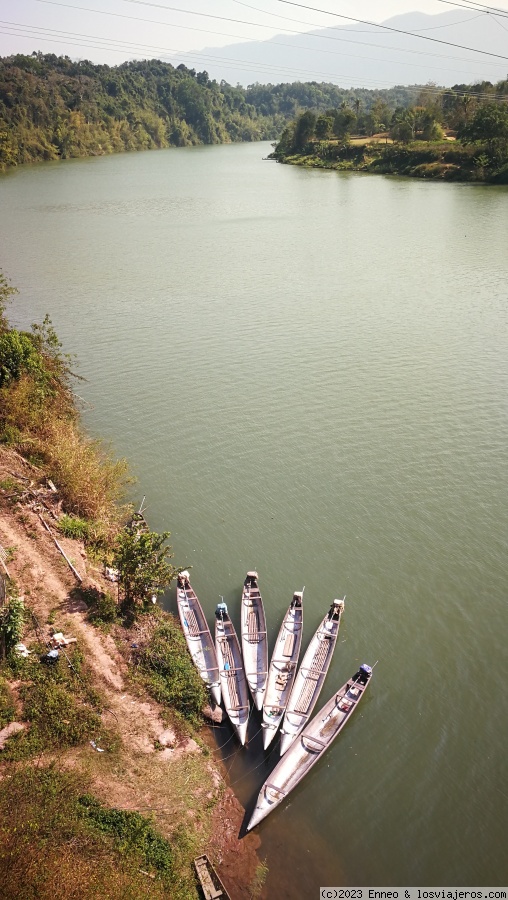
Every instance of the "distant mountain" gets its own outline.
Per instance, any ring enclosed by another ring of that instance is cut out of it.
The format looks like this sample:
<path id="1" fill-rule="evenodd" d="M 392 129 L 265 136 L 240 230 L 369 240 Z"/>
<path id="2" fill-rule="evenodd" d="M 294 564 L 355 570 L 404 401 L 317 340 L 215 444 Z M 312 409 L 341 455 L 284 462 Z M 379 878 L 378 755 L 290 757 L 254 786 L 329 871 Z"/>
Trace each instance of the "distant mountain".
<path id="1" fill-rule="evenodd" d="M 182 62 L 189 67 L 207 70 L 211 78 L 223 79 L 231 84 L 274 83 L 300 81 L 327 81 L 346 87 L 386 88 L 395 85 L 424 84 L 431 81 L 446 88 L 458 83 L 472 83 L 485 80 L 496 82 L 505 78 L 508 71 L 508 21 L 471 10 L 457 9 L 437 15 L 414 12 L 394 17 L 382 23 L 396 29 L 417 33 L 421 37 L 413 37 L 359 24 L 341 26 L 338 18 L 336 27 L 308 32 L 299 35 L 281 34 L 264 42 L 246 42 L 221 48 L 206 48 L 199 54 L 185 54 L 175 57 L 175 65 Z M 505 60 L 433 42 L 423 38 L 432 38 L 505 56 Z"/>

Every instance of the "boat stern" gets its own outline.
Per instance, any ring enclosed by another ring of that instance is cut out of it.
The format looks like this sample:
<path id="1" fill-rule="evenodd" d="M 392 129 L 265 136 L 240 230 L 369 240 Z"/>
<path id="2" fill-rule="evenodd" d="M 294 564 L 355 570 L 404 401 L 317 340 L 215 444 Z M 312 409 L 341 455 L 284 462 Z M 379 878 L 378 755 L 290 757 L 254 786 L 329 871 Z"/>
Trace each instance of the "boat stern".
<path id="1" fill-rule="evenodd" d="M 236 729 L 238 737 L 242 746 L 245 746 L 247 733 L 247 722 L 243 723 L 243 724 L 236 726 Z"/>
<path id="2" fill-rule="evenodd" d="M 255 827 L 267 816 L 270 811 L 270 808 L 266 806 L 259 807 L 257 806 L 254 811 L 250 819 L 246 829 L 247 832 L 251 830 Z"/>
<path id="3" fill-rule="evenodd" d="M 285 752 L 289 749 L 293 741 L 295 736 L 281 730 L 280 751 L 280 755 L 283 756 Z"/>
<path id="4" fill-rule="evenodd" d="M 216 706 L 220 706 L 221 702 L 221 691 L 220 682 L 210 684 L 210 692 L 212 699 Z"/>
<path id="5" fill-rule="evenodd" d="M 262 711 L 265 692 L 264 690 L 258 690 L 253 692 L 253 698 L 255 707 L 259 712 Z"/>
<path id="6" fill-rule="evenodd" d="M 262 723 L 263 735 L 263 741 L 264 749 L 267 750 L 272 741 L 275 736 L 277 730 L 277 726 L 265 723 Z"/>

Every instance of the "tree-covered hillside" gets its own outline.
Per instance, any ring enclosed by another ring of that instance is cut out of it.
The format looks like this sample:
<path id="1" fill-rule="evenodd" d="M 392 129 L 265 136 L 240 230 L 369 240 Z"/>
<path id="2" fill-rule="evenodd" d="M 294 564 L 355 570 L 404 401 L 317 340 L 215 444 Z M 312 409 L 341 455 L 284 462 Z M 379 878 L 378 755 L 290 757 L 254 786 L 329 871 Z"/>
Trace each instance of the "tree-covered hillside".
<path id="1" fill-rule="evenodd" d="M 419 94 L 415 104 L 400 106 L 392 111 L 387 103 L 379 99 L 367 112 L 357 97 L 351 106 L 345 102 L 320 113 L 311 109 L 303 111 L 285 127 L 272 156 L 279 161 L 302 165 L 370 171 L 460 180 L 508 184 L 508 79 L 495 85 L 487 82 L 470 86 L 458 85 L 453 89 L 440 91 L 431 86 Z"/>
<path id="2" fill-rule="evenodd" d="M 363 109 L 368 110 L 377 102 L 383 102 L 391 109 L 409 104 L 412 94 L 409 88 L 395 88 L 388 91 L 346 90 L 331 84 L 303 83 L 272 85 L 255 85 L 245 88 L 211 80 L 206 72 L 199 73 L 182 65 L 175 67 L 157 60 L 124 63 L 114 67 L 47 54 L 34 53 L 0 59 L 0 169 L 28 162 L 155 148 L 278 138 L 289 121 L 302 110 L 310 108 L 320 111 L 359 98 Z"/>

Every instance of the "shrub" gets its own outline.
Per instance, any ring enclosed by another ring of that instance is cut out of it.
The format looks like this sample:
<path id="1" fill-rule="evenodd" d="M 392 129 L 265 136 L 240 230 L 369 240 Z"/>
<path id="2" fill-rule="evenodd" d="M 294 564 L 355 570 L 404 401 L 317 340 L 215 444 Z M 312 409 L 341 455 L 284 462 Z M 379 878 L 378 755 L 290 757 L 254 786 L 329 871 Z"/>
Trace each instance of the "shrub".
<path id="1" fill-rule="evenodd" d="M 150 821 L 138 813 L 104 807 L 97 799 L 87 793 L 78 800 L 80 816 L 95 829 L 103 834 L 111 836 L 122 852 L 136 852 L 142 856 L 144 865 L 164 874 L 171 874 L 173 863 L 173 856 L 170 844 L 155 831 Z"/>
<path id="2" fill-rule="evenodd" d="M 83 519 L 65 514 L 59 520 L 58 525 L 59 529 L 65 537 L 86 541 L 90 534 L 90 524 Z"/>
<path id="3" fill-rule="evenodd" d="M 108 625 L 118 621 L 120 617 L 118 605 L 111 593 L 108 592 L 104 593 L 99 593 L 90 610 L 88 617 L 91 622 L 96 625 L 104 624 Z"/>
<path id="4" fill-rule="evenodd" d="M 29 722 L 29 729 L 10 738 L 2 757 L 9 759 L 25 759 L 46 750 L 64 749 L 100 737 L 103 744 L 111 740 L 102 727 L 100 715 L 101 699 L 92 687 L 80 651 L 76 648 L 68 656 L 71 667 L 62 656 L 54 666 L 41 663 L 35 653 L 28 659 L 12 659 L 10 666 L 14 673 L 24 682 L 20 689 L 20 695 L 24 703 L 24 716 Z"/>
<path id="5" fill-rule="evenodd" d="M 45 371 L 43 359 L 36 348 L 30 335 L 13 329 L 0 334 L 0 387 L 12 380 L 16 380 L 23 374 L 29 373 L 39 381 L 44 381 Z"/>
<path id="6" fill-rule="evenodd" d="M 206 688 L 190 657 L 182 630 L 174 617 L 170 614 L 164 614 L 164 621 L 156 627 L 146 645 L 140 652 L 138 658 L 139 667 L 144 676 L 144 681 L 148 690 L 156 700 L 171 707 L 184 719 L 194 726 L 199 726 L 202 721 L 201 711 L 207 700 Z"/>
<path id="7" fill-rule="evenodd" d="M 182 889 L 180 875 L 174 871 L 171 862 L 171 847 L 155 830 L 151 822 L 138 814 L 107 809 L 87 793 L 89 786 L 83 777 L 57 771 L 55 767 L 37 767 L 25 766 L 0 782 L 0 879 L 2 900 L 36 900 L 66 900 L 70 897 L 82 900 L 119 900 L 162 900 L 170 895 L 174 900 L 185 900 L 194 895 Z M 150 869 L 155 877 L 149 878 L 139 869 Z"/>
<path id="8" fill-rule="evenodd" d="M 16 715 L 16 711 L 13 696 L 7 683 L 0 677 L 0 730 L 14 720 Z"/>

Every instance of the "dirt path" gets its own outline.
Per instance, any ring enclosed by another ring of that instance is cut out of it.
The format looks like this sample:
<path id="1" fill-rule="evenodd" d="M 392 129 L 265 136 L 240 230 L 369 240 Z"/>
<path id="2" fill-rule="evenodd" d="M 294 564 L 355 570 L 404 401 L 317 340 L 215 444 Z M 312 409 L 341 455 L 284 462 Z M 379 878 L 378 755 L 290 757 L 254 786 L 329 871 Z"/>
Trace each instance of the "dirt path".
<path id="1" fill-rule="evenodd" d="M 238 840 L 244 813 L 232 791 L 226 787 L 218 764 L 205 758 L 195 741 L 188 739 L 179 742 L 175 733 L 164 724 L 161 708 L 152 700 L 133 691 L 127 676 L 127 664 L 111 636 L 103 634 L 86 621 L 86 604 L 74 598 L 77 580 L 44 527 L 37 512 L 25 505 L 19 506 L 6 499 L 7 491 L 0 489 L 0 544 L 7 552 L 8 569 L 28 607 L 36 614 L 44 640 L 49 637 L 48 617 L 54 620 L 56 629 L 78 639 L 105 701 L 104 724 L 118 731 L 123 749 L 112 760 L 88 747 L 63 755 L 62 764 L 81 767 L 92 780 L 96 793 L 110 805 L 152 813 L 162 833 L 170 835 L 176 815 L 198 816 L 199 807 L 217 800 L 213 814 L 212 839 L 206 837 L 206 845 L 199 852 L 207 852 L 216 863 L 233 900 L 251 897 L 250 885 L 256 875 L 258 838 L 254 835 Z M 58 537 L 58 541 L 87 586 L 108 589 L 100 571 L 89 562 L 81 543 Z M 0 485 L 13 478 L 13 472 L 27 478 L 33 477 L 29 467 L 7 450 L 0 449 Z M 51 523 L 51 517 L 43 510 L 45 519 Z"/>

